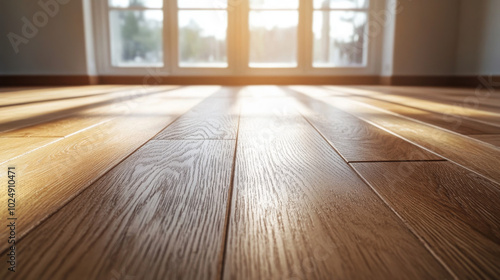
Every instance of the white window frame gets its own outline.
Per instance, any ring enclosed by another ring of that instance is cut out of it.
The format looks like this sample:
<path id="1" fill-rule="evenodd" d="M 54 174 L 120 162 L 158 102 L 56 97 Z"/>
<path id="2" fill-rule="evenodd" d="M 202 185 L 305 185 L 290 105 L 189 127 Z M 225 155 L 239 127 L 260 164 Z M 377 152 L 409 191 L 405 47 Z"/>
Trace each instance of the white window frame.
<path id="1" fill-rule="evenodd" d="M 173 76 L 284 76 L 295 75 L 318 76 L 378 75 L 381 61 L 381 46 L 383 34 L 371 34 L 367 29 L 365 53 L 366 61 L 365 66 L 332 67 L 313 68 L 313 39 L 312 24 L 314 8 L 312 0 L 299 0 L 299 14 L 297 52 L 297 67 L 289 68 L 249 68 L 249 0 L 229 0 L 228 15 L 227 45 L 228 68 L 222 68 L 180 67 L 178 63 L 178 13 L 177 0 L 164 0 L 163 10 L 164 14 L 163 31 L 164 63 L 163 67 L 116 67 L 111 64 L 111 55 L 109 13 L 108 1 L 104 0 L 92 1 L 93 8 L 94 32 L 95 39 L 94 44 L 98 75 L 144 75 L 152 72 L 160 75 Z M 371 0 L 367 13 L 368 17 L 368 29 L 370 28 L 373 13 L 384 8 L 382 0 Z M 231 1 L 238 4 L 231 7 Z M 343 9 L 357 11 L 360 9 Z"/>

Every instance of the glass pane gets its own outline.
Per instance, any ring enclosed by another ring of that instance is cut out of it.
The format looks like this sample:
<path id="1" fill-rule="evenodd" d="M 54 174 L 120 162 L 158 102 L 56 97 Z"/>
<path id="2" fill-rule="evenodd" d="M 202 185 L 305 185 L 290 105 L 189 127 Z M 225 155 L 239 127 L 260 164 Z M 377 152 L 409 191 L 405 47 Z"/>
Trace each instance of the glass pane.
<path id="1" fill-rule="evenodd" d="M 250 4 L 250 8 L 255 9 L 297 9 L 299 5 L 299 1 L 297 0 L 249 0 Z"/>
<path id="2" fill-rule="evenodd" d="M 157 8 L 162 8 L 163 4 L 163 0 L 109 0 L 109 6 L 112 7 L 138 7 Z"/>
<path id="3" fill-rule="evenodd" d="M 148 65 L 155 66 L 159 66 L 163 65 L 163 50 L 162 37 L 163 13 L 161 10 L 139 11 L 121 11 L 115 10 L 110 12 L 111 45 L 112 63 L 115 66 L 143 66 Z"/>
<path id="4" fill-rule="evenodd" d="M 313 67 L 363 66 L 364 65 L 365 41 L 366 41 L 365 32 L 367 24 L 367 14 L 364 12 L 340 11 L 315 11 L 313 22 L 314 44 L 314 58 Z"/>
<path id="5" fill-rule="evenodd" d="M 227 67 L 227 46 L 226 42 L 227 28 L 227 11 L 190 11 L 182 10 L 178 12 L 179 26 L 179 65 L 182 67 Z"/>
<path id="6" fill-rule="evenodd" d="M 224 9 L 227 8 L 227 0 L 178 0 L 178 7 L 181 8 L 220 8 Z"/>
<path id="7" fill-rule="evenodd" d="M 293 67 L 297 65 L 297 34 L 298 12 L 294 11 L 251 11 L 249 16 L 250 34 L 250 67 Z"/>
<path id="8" fill-rule="evenodd" d="M 318 9 L 323 8 L 345 9 L 350 9 L 357 8 L 361 9 L 364 8 L 368 8 L 368 4 L 369 0 L 314 0 L 314 8 Z"/>

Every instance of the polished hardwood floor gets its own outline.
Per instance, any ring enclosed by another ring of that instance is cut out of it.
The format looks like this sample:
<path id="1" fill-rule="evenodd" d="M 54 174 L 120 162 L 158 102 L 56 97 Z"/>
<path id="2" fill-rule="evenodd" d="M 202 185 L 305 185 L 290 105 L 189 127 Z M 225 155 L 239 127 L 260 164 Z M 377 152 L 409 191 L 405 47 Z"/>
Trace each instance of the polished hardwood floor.
<path id="1" fill-rule="evenodd" d="M 2 261 L 1 279 L 500 279 L 500 94 L 490 89 L 368 86 L 253 86 L 239 87 L 203 86 L 101 86 L 41 88 L 0 88 L 0 179 L 3 186 L 8 186 L 8 167 L 15 167 L 16 273 L 8 272 L 8 262 Z M 10 251 L 8 239 L 12 234 L 5 225 L 0 232 L 0 250 L 5 259 Z M 1 221 L 8 221 L 8 191 L 2 191 Z"/>

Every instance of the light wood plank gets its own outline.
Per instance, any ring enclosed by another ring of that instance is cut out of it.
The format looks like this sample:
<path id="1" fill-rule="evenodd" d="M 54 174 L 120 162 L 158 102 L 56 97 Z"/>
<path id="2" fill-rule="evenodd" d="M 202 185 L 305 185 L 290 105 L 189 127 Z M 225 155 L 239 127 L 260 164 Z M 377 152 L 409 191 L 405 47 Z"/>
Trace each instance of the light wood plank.
<path id="1" fill-rule="evenodd" d="M 357 87 L 357 88 L 369 90 L 379 93 L 395 95 L 407 96 L 443 104 L 462 106 L 480 110 L 496 112 L 500 112 L 500 100 L 494 97 L 494 91 L 482 90 L 483 91 L 472 92 L 468 94 L 454 95 L 450 95 L 444 94 L 436 88 L 427 89 L 429 88 L 409 87 L 363 87 Z"/>
<path id="2" fill-rule="evenodd" d="M 444 158 L 454 162 L 482 175 L 498 183 L 500 182 L 500 171 L 498 168 L 498 160 L 500 157 L 500 150 L 490 145 L 477 140 L 421 123 L 412 120 L 375 107 L 346 98 L 340 97 L 331 97 L 318 99 L 333 107 L 337 108 L 350 113 L 370 123 L 387 130 L 413 143 L 436 153 Z M 299 91 L 315 99 L 314 95 L 309 95 L 306 87 L 297 91 Z"/>
<path id="3" fill-rule="evenodd" d="M 236 139 L 239 112 L 238 97 L 239 89 L 235 88 L 226 88 L 216 93 L 193 108 L 170 126 L 159 134 L 155 139 L 170 140 L 180 139 L 191 140 L 204 140 L 214 139 L 223 140 Z M 228 95 L 233 97 L 219 97 Z"/>
<path id="4" fill-rule="evenodd" d="M 423 279 L 432 278 L 451 279 L 451 276 L 402 223 L 359 178 L 341 158 L 292 107 L 285 105 L 287 100 L 267 98 L 265 102 L 251 105 L 249 100 L 243 100 L 242 116 L 240 123 L 232 204 L 224 268 L 224 279 L 389 279 L 406 278 Z M 259 110 L 266 111 L 264 115 L 258 116 Z M 269 136 L 261 131 L 275 132 Z"/>
<path id="5" fill-rule="evenodd" d="M 406 106 L 403 104 L 397 104 L 386 101 L 366 97 L 352 96 L 351 94 L 350 99 L 358 101 L 389 111 L 426 123 L 445 129 L 466 135 L 479 134 L 500 134 L 500 127 L 486 124 L 472 120 L 447 114 L 430 112 Z M 300 91 L 305 89 L 309 95 L 316 97 L 339 96 L 339 91 L 330 91 L 331 95 L 317 87 L 300 87 L 294 86 L 290 88 Z"/>
<path id="6" fill-rule="evenodd" d="M 219 272 L 226 208 L 233 161 L 235 141 L 151 141 L 103 177 L 23 239 L 18 246 L 18 254 L 23 263 L 16 275 L 22 279 L 216 279 Z M 0 272 L 0 278 L 8 280 L 9 272 L 3 268 Z"/>
<path id="7" fill-rule="evenodd" d="M 497 279 L 500 275 L 500 191 L 497 185 L 473 173 L 451 163 L 441 162 L 421 162 L 417 163 L 357 163 L 352 165 L 358 172 L 385 200 L 444 261 L 460 279 Z"/>
<path id="8" fill-rule="evenodd" d="M 352 115 L 311 98 L 297 92 L 290 93 L 304 106 L 300 106 L 304 115 L 318 130 L 335 148 L 345 160 L 349 162 L 368 161 L 398 161 L 421 160 L 443 160 L 442 158 L 418 147 L 398 137 L 368 123 Z"/>
<path id="9" fill-rule="evenodd" d="M 470 108 L 464 104 L 446 104 L 433 102 L 412 97 L 391 95 L 382 94 L 372 91 L 351 88 L 341 87 L 335 87 L 327 86 L 326 88 L 356 95 L 366 96 L 377 99 L 392 102 L 397 104 L 433 112 L 444 114 L 457 116 L 478 121 L 487 124 L 498 126 L 500 126 L 500 112 L 492 112 L 471 108 Z"/>
<path id="10" fill-rule="evenodd" d="M 93 182 L 172 122 L 180 115 L 199 103 L 203 99 L 162 99 L 160 95 L 150 95 L 136 108 L 129 114 L 79 132 L 71 135 L 55 143 L 4 164 L 0 165 L 0 169 L 6 170 L 6 166 L 14 164 L 23 183 L 23 190 L 17 196 L 19 200 L 29 202 L 30 207 L 20 207 L 17 211 L 19 216 L 23 218 L 17 229 L 17 235 L 19 239 L 35 226 L 78 194 Z M 8 195 L 4 192 L 1 196 L 1 202 L 5 204 Z M 5 173 L 0 173 L 0 182 L 7 182 Z M 0 219 L 6 219 L 7 212 L 0 212 Z M 7 231 L 0 231 L 0 238 L 6 238 Z M 0 243 L 0 251 L 6 248 L 7 243 Z M 205 95 L 209 96 L 213 91 L 205 89 Z"/>
<path id="11" fill-rule="evenodd" d="M 60 139 L 61 138 L 54 138 L 0 138 L 0 148 L 1 146 L 0 155 L 0 164 L 5 162 L 15 157 L 17 157 L 30 152 L 38 148 L 42 147 Z"/>
<path id="12" fill-rule="evenodd" d="M 71 99 L 67 100 L 53 101 L 0 108 L 0 132 L 2 132 L 48 122 L 77 114 L 85 110 L 93 109 L 118 104 L 126 104 L 126 101 L 131 102 L 146 95 L 159 94 L 171 88 L 169 87 L 148 87 L 136 89 L 134 88 L 128 90 L 115 92 L 103 95 L 93 95 L 75 100 Z"/>
<path id="13" fill-rule="evenodd" d="M 470 137 L 472 137 L 481 141 L 491 144 L 495 146 L 500 147 L 500 135 L 473 135 Z"/>

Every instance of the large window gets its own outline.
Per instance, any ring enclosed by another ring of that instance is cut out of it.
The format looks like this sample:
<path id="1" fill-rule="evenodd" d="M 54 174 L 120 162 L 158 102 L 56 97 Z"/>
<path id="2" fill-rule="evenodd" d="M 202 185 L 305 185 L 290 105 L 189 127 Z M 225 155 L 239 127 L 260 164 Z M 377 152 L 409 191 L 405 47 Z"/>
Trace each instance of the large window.
<path id="1" fill-rule="evenodd" d="M 178 0 L 178 54 L 180 67 L 227 67 L 227 17 L 227 0 L 210 1 L 196 0 Z"/>
<path id="2" fill-rule="evenodd" d="M 138 66 L 163 66 L 163 46 L 162 42 L 163 34 L 163 18 L 162 1 L 148 0 L 109 0 L 110 43 L 111 47 L 111 62 L 113 66 L 123 67 Z"/>
<path id="3" fill-rule="evenodd" d="M 105 52 L 98 52 L 109 73 L 129 71 L 137 71 L 145 67 L 162 69 L 163 73 L 182 74 L 247 74 L 272 73 L 323 74 L 336 69 L 349 69 L 349 73 L 367 68 L 369 61 L 368 43 L 369 0 L 107 0 L 106 2 L 96 1 L 102 10 L 101 15 L 106 15 L 102 22 L 108 25 L 106 33 L 95 27 L 97 33 L 102 32 L 101 40 L 96 41 L 107 49 Z"/>
<path id="4" fill-rule="evenodd" d="M 297 64 L 297 35 L 299 12 L 298 13 L 299 4 L 299 0 L 249 0 L 250 4 L 249 21 L 250 46 L 249 47 L 249 67 L 295 67 Z"/>
<path id="5" fill-rule="evenodd" d="M 314 38 L 313 47 L 313 66 L 318 67 L 361 66 L 365 64 L 365 59 L 367 18 L 368 0 L 314 0 L 313 29 Z"/>

